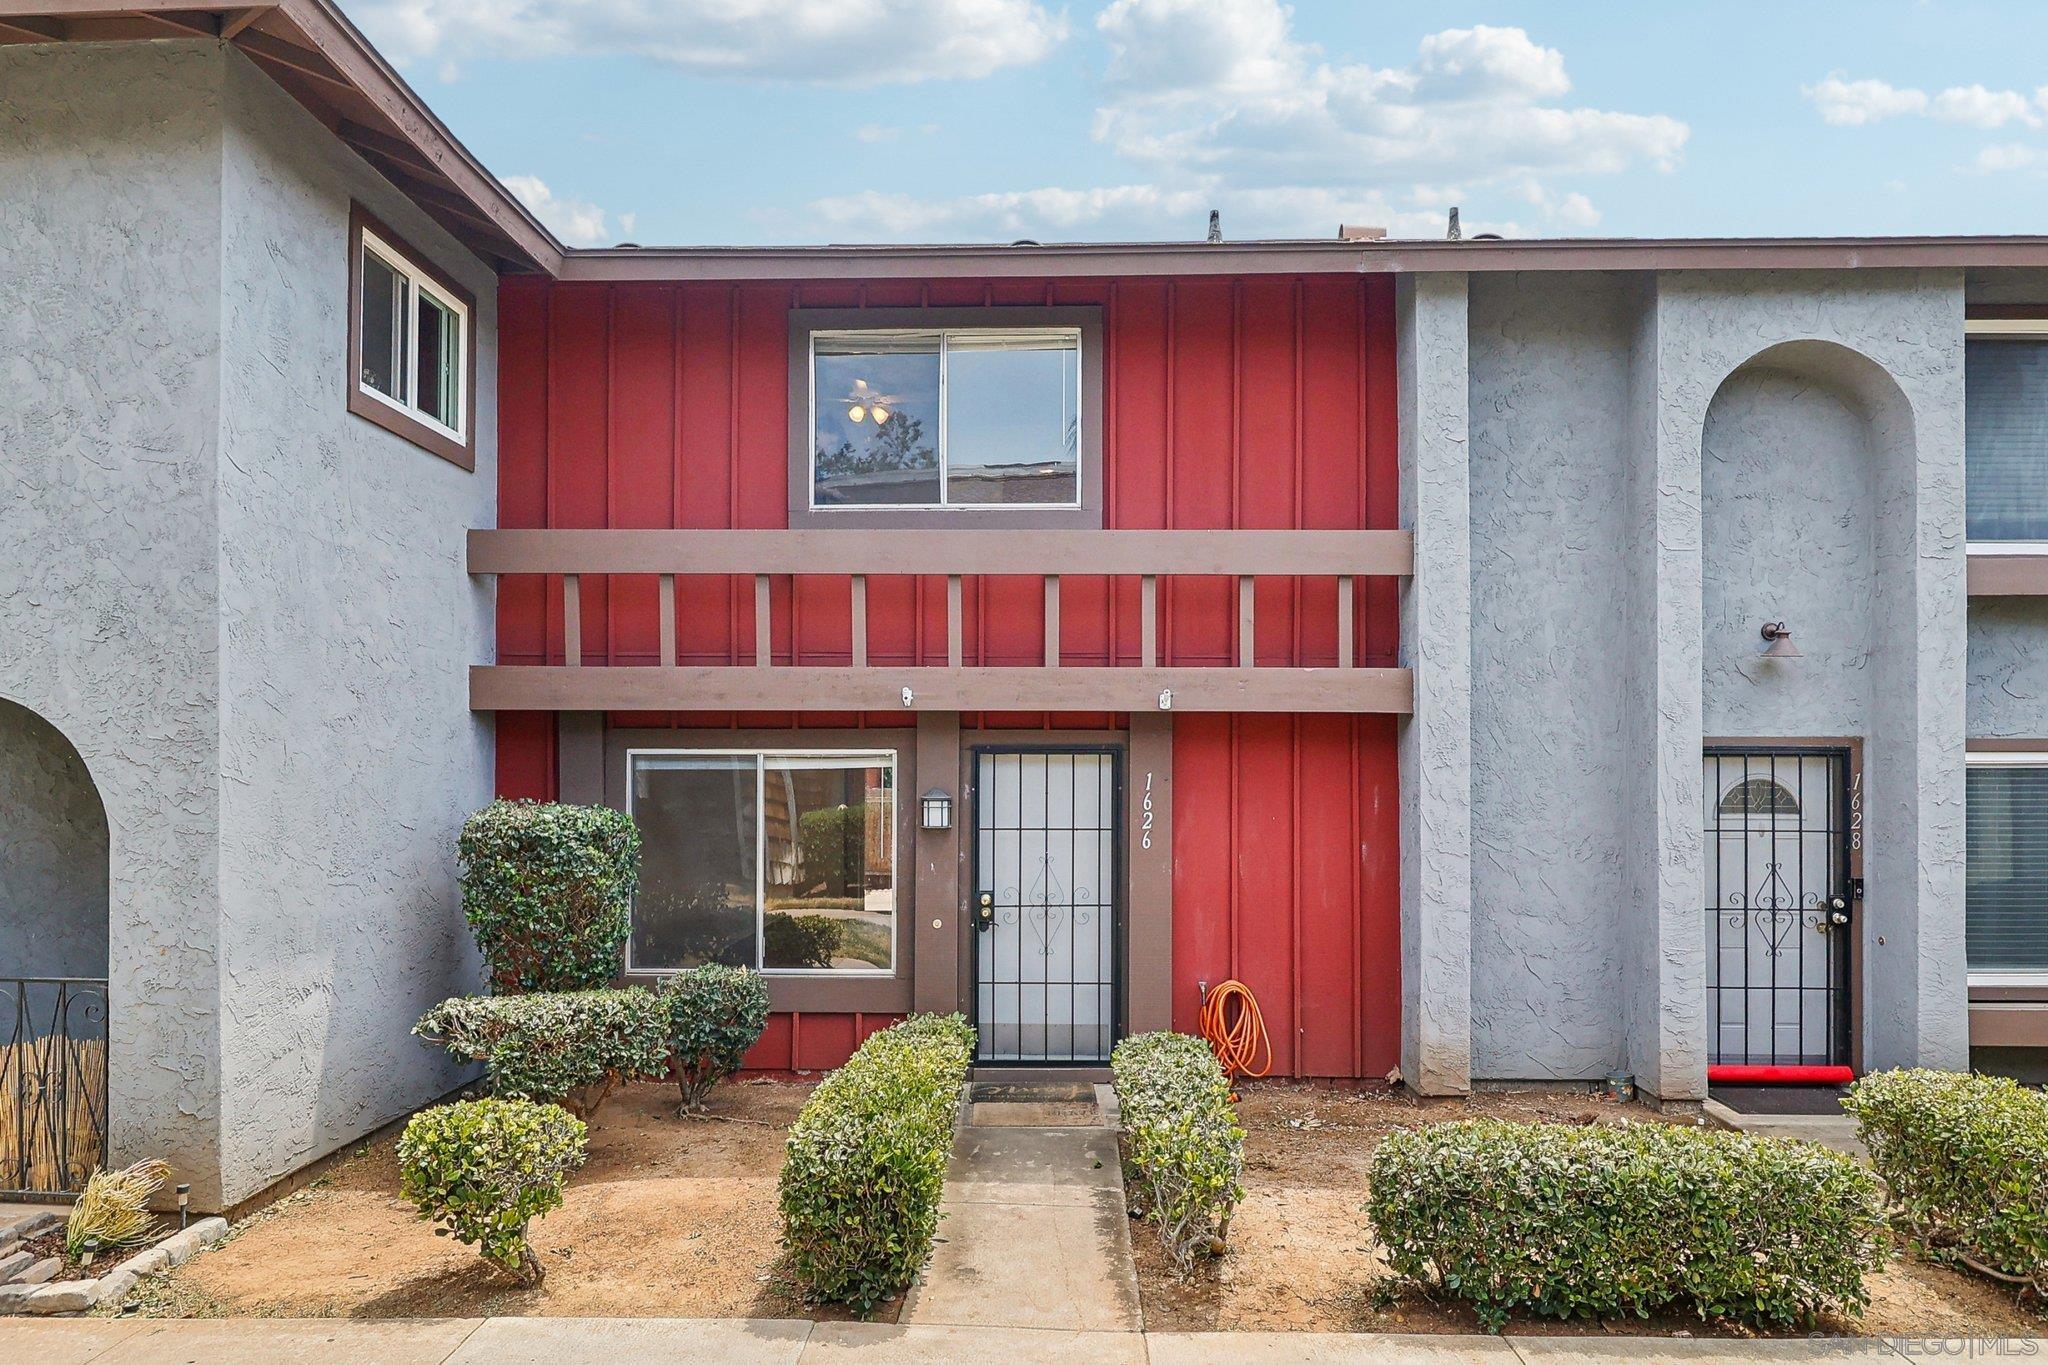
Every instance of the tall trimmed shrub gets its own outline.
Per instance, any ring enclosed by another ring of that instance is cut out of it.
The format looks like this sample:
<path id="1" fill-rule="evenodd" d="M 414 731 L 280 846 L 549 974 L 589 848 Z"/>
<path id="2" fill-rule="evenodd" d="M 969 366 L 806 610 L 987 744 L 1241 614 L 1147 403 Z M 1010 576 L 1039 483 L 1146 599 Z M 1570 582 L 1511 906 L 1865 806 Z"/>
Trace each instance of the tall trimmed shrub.
<path id="1" fill-rule="evenodd" d="M 639 867 L 640 839 L 631 817 L 606 807 L 500 800 L 468 817 L 458 843 L 464 911 L 487 965 L 494 994 L 594 989 L 609 985 L 619 973 Z"/>
<path id="2" fill-rule="evenodd" d="M 1112 1073 L 1122 1118 L 1125 1161 L 1132 1174 L 1137 1207 L 1156 1225 L 1170 1261 L 1185 1276 L 1200 1255 L 1222 1250 L 1231 1214 L 1242 1193 L 1244 1132 L 1230 1102 L 1230 1084 L 1209 1045 L 1198 1037 L 1170 1032 L 1157 1032 L 1125 1038 L 1112 1052 Z"/>
<path id="3" fill-rule="evenodd" d="M 556 1105 L 486 1098 L 423 1110 L 409 1122 L 397 1148 L 403 1194 L 416 1208 L 421 1219 L 438 1223 L 437 1235 L 451 1235 L 528 1283 L 538 1285 L 546 1275 L 526 1236 L 530 1221 L 560 1206 L 567 1173 L 584 1162 L 587 1132 L 583 1123 Z"/>
<path id="4" fill-rule="evenodd" d="M 1859 1135 L 1887 1189 L 1894 1225 L 1936 1258 L 1955 1261 L 1997 1279 L 2028 1287 L 2038 1296 L 2048 1292 L 2048 1097 L 2007 1078 L 1926 1070 L 1897 1070 L 1864 1076 L 1852 1088 L 1843 1106 L 1857 1118 Z"/>
<path id="5" fill-rule="evenodd" d="M 862 1315 L 906 1288 L 929 1254 L 937 1225 L 958 1100 L 974 1050 L 974 1030 L 957 1015 L 923 1015 L 878 1032 L 817 1087 L 791 1127 L 780 1185 L 782 1240 L 791 1270 L 810 1298 L 848 1304 Z"/>
<path id="6" fill-rule="evenodd" d="M 613 990 L 454 998 L 430 1009 L 415 1026 L 412 1033 L 447 1047 L 456 1057 L 485 1064 L 493 1092 L 497 1097 L 560 1103 L 585 1118 L 592 1116 L 617 1083 L 662 1075 L 670 1050 L 669 1009 L 659 997 L 642 988 Z"/>
<path id="7" fill-rule="evenodd" d="M 760 1039 L 770 1012 L 767 986 L 760 974 L 741 968 L 708 963 L 681 973 L 662 984 L 660 997 L 667 1012 L 672 1048 L 672 1065 L 681 1090 L 683 1114 L 700 1113 L 713 1086 L 738 1070 L 745 1053 Z"/>
<path id="8" fill-rule="evenodd" d="M 1758 1326 L 1807 1322 L 1824 1312 L 1858 1315 L 1869 1300 L 1863 1278 L 1884 1264 L 1885 1226 L 1876 1179 L 1856 1161 L 1813 1144 L 1657 1124 L 1579 1127 L 1478 1120 L 1394 1133 L 1373 1154 L 1367 1212 L 1394 1271 L 1468 1301 L 1488 1330 L 1498 1330 L 1515 1311 L 1560 1318 L 1642 1316 L 1673 1309 Z"/>

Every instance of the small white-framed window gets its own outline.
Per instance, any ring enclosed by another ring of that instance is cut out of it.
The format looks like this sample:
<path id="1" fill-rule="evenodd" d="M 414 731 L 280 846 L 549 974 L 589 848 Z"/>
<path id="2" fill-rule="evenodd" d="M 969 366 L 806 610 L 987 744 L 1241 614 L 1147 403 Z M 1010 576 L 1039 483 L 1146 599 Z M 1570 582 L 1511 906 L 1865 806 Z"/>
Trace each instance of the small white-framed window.
<path id="1" fill-rule="evenodd" d="M 2048 553 L 2048 311 L 2037 317 L 1973 317 L 1965 320 L 1965 454 L 1967 534 L 1971 553 Z"/>
<path id="2" fill-rule="evenodd" d="M 896 763 L 894 751 L 633 749 L 627 751 L 627 808 L 642 833 L 642 863 L 627 951 L 628 973 L 669 972 L 715 961 L 772 974 L 842 976 L 894 974 L 897 936 Z"/>
<path id="3" fill-rule="evenodd" d="M 410 250 L 392 232 L 358 208 L 352 213 L 350 273 L 351 284 L 349 408 L 352 412 L 466 468 L 472 468 L 474 310 L 472 297 Z"/>
<path id="4" fill-rule="evenodd" d="M 818 330 L 809 334 L 810 507 L 882 510 L 1078 509 L 1083 501 L 1082 334 L 1078 327 L 948 327 Z"/>
<path id="5" fill-rule="evenodd" d="M 1972 985 L 2048 984 L 2048 751 L 1971 751 L 1966 758 L 1966 934 L 1968 975 Z"/>

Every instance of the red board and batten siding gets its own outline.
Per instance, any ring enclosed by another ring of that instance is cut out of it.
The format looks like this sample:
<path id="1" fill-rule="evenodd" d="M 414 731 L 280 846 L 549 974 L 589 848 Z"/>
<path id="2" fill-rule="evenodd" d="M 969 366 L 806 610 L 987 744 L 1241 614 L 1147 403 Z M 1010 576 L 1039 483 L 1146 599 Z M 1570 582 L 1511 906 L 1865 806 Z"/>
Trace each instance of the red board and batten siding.
<path id="1" fill-rule="evenodd" d="M 511 528 L 781 528 L 788 508 L 788 310 L 795 307 L 1093 304 L 1105 310 L 1105 523 L 1115 529 L 1352 528 L 1396 525 L 1397 472 L 1391 280 L 1377 276 L 841 283 L 570 286 L 509 278 L 500 290 L 500 525 Z M 1278 1074 L 1377 1077 L 1395 1065 L 1398 1051 L 1398 853 L 1393 719 L 1381 716 L 1186 716 L 1175 718 L 1175 1025 L 1194 1026 L 1197 983 L 1237 975 L 1256 990 L 1274 1039 Z M 1138 583 L 1073 575 L 1061 583 L 1062 662 L 1075 667 L 1139 662 Z M 970 580 L 962 612 L 966 663 L 1036 665 L 1043 649 L 1042 591 L 1035 580 Z M 1260 664 L 1332 664 L 1335 651 L 1335 581 L 1259 582 L 1256 650 Z M 877 663 L 944 663 L 946 602 L 942 579 L 870 579 L 870 659 Z M 584 581 L 583 633 L 586 664 L 650 665 L 658 658 L 657 585 L 653 578 Z M 850 662 L 849 587 L 843 578 L 774 583 L 774 659 L 822 664 Z M 688 663 L 752 663 L 752 587 L 745 580 L 677 579 L 679 660 Z M 1226 666 L 1234 660 L 1235 587 L 1223 579 L 1161 584 L 1161 662 Z M 769 1069 L 830 1067 L 890 1016 L 778 1015 L 749 1062 Z M 508 577 L 499 588 L 499 661 L 512 664 L 561 661 L 561 600 L 557 583 Z M 498 716 L 498 785 L 503 795 L 551 796 L 555 789 L 553 721 L 542 714 Z M 1359 664 L 1395 662 L 1396 584 L 1360 580 Z M 862 727 L 857 714 L 663 714 L 614 717 L 632 725 Z M 965 723 L 1007 728 L 1117 727 L 1120 716 L 986 715 Z"/>

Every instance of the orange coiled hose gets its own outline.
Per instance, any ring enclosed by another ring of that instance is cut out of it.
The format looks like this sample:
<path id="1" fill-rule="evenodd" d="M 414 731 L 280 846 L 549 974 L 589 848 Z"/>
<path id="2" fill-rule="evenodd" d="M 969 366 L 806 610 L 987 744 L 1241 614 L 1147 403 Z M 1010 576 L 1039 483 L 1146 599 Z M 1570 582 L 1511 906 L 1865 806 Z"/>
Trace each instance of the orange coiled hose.
<path id="1" fill-rule="evenodd" d="M 1256 998 L 1248 987 L 1233 978 L 1213 986 L 1204 998 L 1200 1016 L 1200 1032 L 1211 1047 L 1228 1078 L 1266 1076 L 1272 1064 L 1272 1050 Z"/>

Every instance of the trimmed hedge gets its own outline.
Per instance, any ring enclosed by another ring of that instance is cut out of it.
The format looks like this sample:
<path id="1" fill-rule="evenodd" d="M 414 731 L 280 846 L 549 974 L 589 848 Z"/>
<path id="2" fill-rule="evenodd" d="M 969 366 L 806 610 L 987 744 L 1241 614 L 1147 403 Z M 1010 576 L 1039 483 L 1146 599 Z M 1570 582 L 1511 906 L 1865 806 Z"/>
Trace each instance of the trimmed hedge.
<path id="1" fill-rule="evenodd" d="M 432 1008 L 415 1026 L 412 1033 L 447 1047 L 456 1057 L 485 1064 L 493 1092 L 497 1097 L 561 1103 L 583 1117 L 592 1116 L 617 1082 L 663 1075 L 670 1050 L 669 1010 L 661 999 L 643 988 L 454 998 Z"/>
<path id="2" fill-rule="evenodd" d="M 1885 1254 L 1884 1221 L 1875 1177 L 1851 1159 L 1812 1144 L 1652 1123 L 1583 1127 L 1476 1120 L 1396 1133 L 1383 1140 L 1372 1160 L 1367 1213 L 1396 1273 L 1432 1283 L 1471 1304 L 1488 1330 L 1498 1330 L 1516 1310 L 1554 1317 L 1647 1315 L 1672 1308 L 1757 1325 L 1808 1322 L 1823 1311 L 1859 1315 L 1868 1299 L 1863 1276 L 1882 1267 Z"/>
<path id="3" fill-rule="evenodd" d="M 1204 1252 L 1221 1252 L 1234 1205 L 1242 1195 L 1244 1133 L 1230 1101 L 1231 1085 L 1208 1044 L 1199 1038 L 1168 1031 L 1128 1037 L 1112 1050 L 1112 1070 L 1124 1134 L 1124 1156 L 1132 1174 L 1136 1208 L 1156 1224 L 1169 1259 L 1184 1276 Z"/>
<path id="4" fill-rule="evenodd" d="M 1843 1105 L 1858 1120 L 1858 1133 L 1887 1189 L 1895 1226 L 1936 1257 L 1955 1261 L 1998 1279 L 2030 1287 L 2038 1295 L 2048 1290 L 2048 1098 L 2007 1078 L 1926 1070 L 1897 1070 L 1865 1076 L 1854 1085 Z"/>
<path id="5" fill-rule="evenodd" d="M 680 1087 L 684 1114 L 700 1111 L 709 1092 L 721 1080 L 737 1071 L 747 1050 L 759 1040 L 769 1016 L 770 1004 L 766 983 L 758 973 L 742 968 L 707 963 L 665 980 L 659 994 L 668 1015 L 674 1073 Z"/>
<path id="6" fill-rule="evenodd" d="M 791 1128 L 780 1186 L 782 1241 L 791 1270 L 810 1299 L 845 1303 L 863 1314 L 906 1288 L 927 1258 L 935 1235 L 959 1096 L 974 1051 L 974 1031 L 959 1015 L 918 1015 L 873 1035 L 814 1090 Z"/>
<path id="7" fill-rule="evenodd" d="M 403 1196 L 414 1204 L 421 1219 L 439 1223 L 436 1232 L 478 1247 L 480 1254 L 536 1286 L 546 1272 L 525 1237 L 530 1220 L 561 1206 L 566 1175 L 585 1160 L 586 1125 L 556 1105 L 486 1098 L 424 1110 L 410 1120 L 397 1146 Z"/>
<path id="8" fill-rule="evenodd" d="M 842 921 L 822 915 L 796 915 L 772 911 L 764 915 L 764 959 L 770 966 L 786 968 L 830 968 L 843 945 L 844 930 Z"/>
<path id="9" fill-rule="evenodd" d="M 629 929 L 630 905 L 638 877 L 640 838 L 631 817 L 606 807 L 500 800 L 468 817 L 458 842 L 464 911 L 489 970 L 492 991 L 498 995 L 602 988 L 616 978 Z"/>

